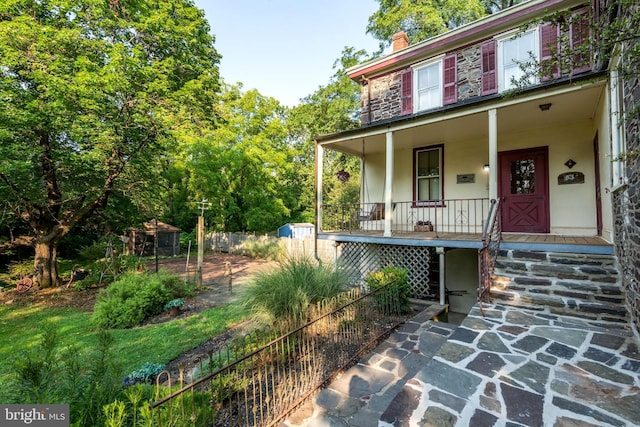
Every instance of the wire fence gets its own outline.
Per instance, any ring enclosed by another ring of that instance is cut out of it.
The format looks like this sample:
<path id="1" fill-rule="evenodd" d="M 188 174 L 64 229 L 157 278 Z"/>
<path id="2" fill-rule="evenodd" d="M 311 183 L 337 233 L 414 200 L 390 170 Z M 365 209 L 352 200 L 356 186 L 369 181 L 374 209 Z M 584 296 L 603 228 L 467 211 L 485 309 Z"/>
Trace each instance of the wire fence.
<path id="1" fill-rule="evenodd" d="M 172 378 L 166 373 L 159 375 L 156 393 L 158 400 L 149 406 L 156 426 L 274 426 L 310 398 L 324 385 L 328 384 L 336 375 L 349 367 L 407 319 L 408 313 L 401 312 L 398 287 L 391 283 L 369 293 L 363 288 L 357 288 L 314 307 L 309 314 L 309 321 L 284 333 L 259 331 L 238 338 L 217 353 L 213 353 L 190 373 L 181 369 L 179 378 Z M 162 398 L 158 397 L 170 393 Z"/>

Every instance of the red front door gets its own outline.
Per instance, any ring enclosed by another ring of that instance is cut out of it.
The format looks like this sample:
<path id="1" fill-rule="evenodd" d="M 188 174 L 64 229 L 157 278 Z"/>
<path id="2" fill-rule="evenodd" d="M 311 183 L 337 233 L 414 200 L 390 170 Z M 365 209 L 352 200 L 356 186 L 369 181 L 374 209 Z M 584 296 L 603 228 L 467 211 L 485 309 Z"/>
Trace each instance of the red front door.
<path id="1" fill-rule="evenodd" d="M 543 146 L 535 148 L 502 152 L 498 154 L 499 168 L 499 192 L 502 203 L 502 232 L 546 233 L 550 232 L 548 168 L 548 148 Z"/>

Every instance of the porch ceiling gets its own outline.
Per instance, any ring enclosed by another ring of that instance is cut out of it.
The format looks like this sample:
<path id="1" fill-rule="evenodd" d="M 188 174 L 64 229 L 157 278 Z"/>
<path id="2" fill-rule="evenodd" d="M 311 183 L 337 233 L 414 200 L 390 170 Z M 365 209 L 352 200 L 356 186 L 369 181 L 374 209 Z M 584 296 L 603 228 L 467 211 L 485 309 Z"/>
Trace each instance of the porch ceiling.
<path id="1" fill-rule="evenodd" d="M 367 155 L 384 152 L 387 129 L 393 131 L 394 145 L 397 149 L 403 149 L 441 143 L 448 141 L 461 141 L 471 139 L 488 139 L 488 110 L 496 108 L 497 112 L 498 134 L 514 132 L 525 132 L 532 129 L 553 127 L 573 122 L 593 119 L 605 90 L 606 85 L 602 82 L 590 82 L 581 86 L 570 85 L 557 89 L 542 90 L 529 95 L 519 95 L 513 98 L 502 97 L 490 102 L 434 112 L 411 119 L 378 126 L 368 127 L 338 135 L 321 144 L 326 148 L 355 155 Z M 550 110 L 544 111 L 540 109 L 540 104 L 551 104 Z"/>

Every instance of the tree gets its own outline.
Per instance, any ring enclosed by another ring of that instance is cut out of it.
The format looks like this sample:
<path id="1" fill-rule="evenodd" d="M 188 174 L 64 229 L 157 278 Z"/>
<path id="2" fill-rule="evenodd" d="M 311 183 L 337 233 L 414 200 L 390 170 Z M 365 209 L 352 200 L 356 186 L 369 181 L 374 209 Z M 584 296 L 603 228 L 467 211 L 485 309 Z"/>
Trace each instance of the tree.
<path id="1" fill-rule="evenodd" d="M 217 230 L 232 231 L 272 231 L 287 219 L 294 203 L 291 184 L 297 181 L 293 161 L 294 153 L 288 143 L 285 121 L 286 109 L 274 98 L 262 96 L 255 89 L 242 94 L 241 85 L 227 87 L 216 107 L 220 115 L 219 127 L 203 137 L 195 139 L 184 146 L 184 161 L 189 177 L 189 187 L 196 200 L 205 198 L 214 203 L 205 215 Z"/>
<path id="2" fill-rule="evenodd" d="M 380 8 L 370 17 L 366 32 L 380 41 L 380 48 L 383 49 L 391 44 L 392 35 L 400 31 L 405 31 L 412 43 L 416 43 L 477 19 L 487 14 L 493 13 L 521 2 L 523 0 L 379 0 Z"/>
<path id="3" fill-rule="evenodd" d="M 320 86 L 316 92 L 302 99 L 301 104 L 293 108 L 289 115 L 288 124 L 298 155 L 297 160 L 304 172 L 304 186 L 300 198 L 307 207 L 306 220 L 311 221 L 314 216 L 313 208 L 315 197 L 313 190 L 315 186 L 314 167 L 315 156 L 314 149 L 314 138 L 321 135 L 360 127 L 360 87 L 349 78 L 346 69 L 368 59 L 366 51 L 350 47 L 345 47 L 340 58 L 335 61 L 333 66 L 334 72 L 326 86 Z M 327 150 L 325 157 L 326 166 L 322 169 L 326 172 L 323 188 L 327 203 L 339 203 L 354 195 L 353 182 L 358 186 L 359 166 L 357 159 L 347 157 L 343 162 L 341 154 Z M 345 185 L 337 179 L 336 173 L 343 168 L 351 174 L 349 184 Z M 351 203 L 358 202 L 351 197 Z"/>
<path id="4" fill-rule="evenodd" d="M 213 116 L 208 109 L 218 90 L 218 55 L 202 12 L 189 0 L 147 1 L 55 0 L 12 0 L 0 4 L 0 193 L 27 235 L 20 238 L 16 235 L 9 244 L 28 243 L 35 248 L 35 280 L 44 288 L 57 283 L 57 247 L 69 232 L 87 221 L 106 207 L 115 192 L 127 198 L 152 197 L 164 144 L 173 140 L 184 123 Z"/>

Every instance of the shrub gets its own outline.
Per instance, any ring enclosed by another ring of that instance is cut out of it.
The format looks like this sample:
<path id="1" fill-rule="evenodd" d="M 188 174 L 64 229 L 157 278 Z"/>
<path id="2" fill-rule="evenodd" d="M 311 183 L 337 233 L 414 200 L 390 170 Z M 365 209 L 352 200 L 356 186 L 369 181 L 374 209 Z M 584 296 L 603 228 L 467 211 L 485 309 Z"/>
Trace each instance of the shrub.
<path id="1" fill-rule="evenodd" d="M 124 379 L 124 386 L 131 386 L 137 384 L 152 383 L 161 372 L 165 369 L 165 365 L 149 362 L 145 362 L 142 367 L 134 371 L 127 375 Z"/>
<path id="2" fill-rule="evenodd" d="M 78 255 L 81 261 L 88 264 L 96 261 L 105 257 L 107 245 L 107 243 L 105 240 L 101 240 L 92 244 L 88 246 L 82 246 L 78 251 Z"/>
<path id="3" fill-rule="evenodd" d="M 391 266 L 388 266 L 377 272 L 369 274 L 365 279 L 370 291 L 373 292 L 389 284 L 389 286 L 377 293 L 374 297 L 385 314 L 394 314 L 405 313 L 409 311 L 409 301 L 408 299 L 410 291 L 407 278 L 408 270 Z"/>
<path id="4" fill-rule="evenodd" d="M 181 298 L 177 298 L 167 302 L 164 306 L 164 310 L 169 310 L 173 308 L 180 307 L 182 307 L 185 303 L 185 301 Z"/>
<path id="5" fill-rule="evenodd" d="M 69 404 L 72 425 L 89 426 L 104 425 L 103 406 L 115 400 L 122 389 L 120 367 L 113 362 L 114 358 L 112 352 L 113 336 L 103 330 L 98 333 L 98 344 L 96 349 L 85 354 L 79 351 L 76 346 L 71 345 L 63 349 L 59 349 L 60 339 L 57 329 L 45 323 L 39 345 L 35 348 L 13 356 L 12 374 L 8 384 L 4 385 L 10 392 L 3 396 L 7 403 L 34 403 L 43 404 L 64 402 Z"/>
<path id="6" fill-rule="evenodd" d="M 128 273 L 123 275 L 106 289 L 100 292 L 94 307 L 93 320 L 98 328 L 127 328 L 139 325 L 145 318 L 161 313 L 165 304 L 173 299 L 184 297 L 190 293 L 180 276 L 164 271 L 156 273 Z"/>
<path id="7" fill-rule="evenodd" d="M 266 236 L 258 238 L 249 238 L 235 251 L 252 258 L 257 258 L 278 261 L 282 260 L 286 252 L 284 247 L 280 244 L 279 240 Z"/>
<path id="8" fill-rule="evenodd" d="M 282 262 L 277 270 L 257 274 L 248 285 L 242 297 L 243 306 L 249 309 L 254 320 L 267 325 L 289 321 L 298 322 L 306 320 L 309 305 L 337 295 L 346 289 L 349 283 L 348 277 L 343 270 L 320 264 L 309 258 L 299 257 L 297 258 L 290 258 Z"/>

